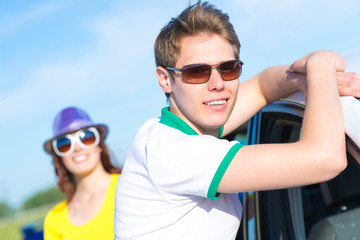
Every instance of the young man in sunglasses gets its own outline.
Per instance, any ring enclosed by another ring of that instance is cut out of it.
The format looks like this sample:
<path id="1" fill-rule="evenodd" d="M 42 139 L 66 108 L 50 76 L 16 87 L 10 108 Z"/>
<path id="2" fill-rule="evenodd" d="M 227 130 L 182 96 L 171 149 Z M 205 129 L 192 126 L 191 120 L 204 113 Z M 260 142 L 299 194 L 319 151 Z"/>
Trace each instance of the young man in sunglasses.
<path id="1" fill-rule="evenodd" d="M 271 67 L 241 84 L 239 80 L 243 64 L 239 59 L 240 43 L 226 14 L 208 4 L 200 2 L 184 10 L 177 18 L 173 18 L 161 31 L 155 43 L 156 75 L 161 87 L 168 97 L 170 106 L 162 109 L 161 117 L 147 121 L 139 130 L 135 138 L 135 142 L 126 160 L 122 175 L 119 179 L 116 197 L 115 222 L 115 239 L 235 239 L 242 213 L 242 207 L 236 193 L 241 192 L 283 188 L 319 182 L 332 178 L 342 171 L 346 165 L 343 120 L 336 80 L 336 72 L 344 78 L 349 79 L 348 74 L 344 73 L 346 62 L 339 54 L 325 51 L 316 52 L 297 61 L 291 66 L 283 66 Z M 242 146 L 239 142 L 219 139 L 243 124 L 265 105 L 288 95 L 297 90 L 305 90 L 307 97 L 307 105 L 302 132 L 302 139 L 295 143 L 248 146 Z"/>

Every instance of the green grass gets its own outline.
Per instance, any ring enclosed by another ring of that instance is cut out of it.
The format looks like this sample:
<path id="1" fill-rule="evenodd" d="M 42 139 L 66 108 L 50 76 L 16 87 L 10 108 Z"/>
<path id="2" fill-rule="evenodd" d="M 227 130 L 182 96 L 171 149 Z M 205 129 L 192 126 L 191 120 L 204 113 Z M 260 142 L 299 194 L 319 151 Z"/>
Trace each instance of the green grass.
<path id="1" fill-rule="evenodd" d="M 12 216 L 0 219 L 0 240 L 23 240 L 22 228 L 27 225 L 31 224 L 35 225 L 37 230 L 41 230 L 43 226 L 43 221 L 46 214 L 51 208 L 54 204 L 44 206 L 23 212 L 18 212 Z"/>

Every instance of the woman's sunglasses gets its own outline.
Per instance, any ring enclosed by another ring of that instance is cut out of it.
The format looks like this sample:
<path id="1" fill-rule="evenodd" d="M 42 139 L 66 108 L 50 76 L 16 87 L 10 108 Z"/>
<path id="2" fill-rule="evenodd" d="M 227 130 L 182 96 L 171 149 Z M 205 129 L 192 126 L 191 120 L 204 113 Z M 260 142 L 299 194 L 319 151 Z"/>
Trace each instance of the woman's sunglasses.
<path id="1" fill-rule="evenodd" d="M 166 69 L 173 71 L 180 71 L 182 74 L 182 78 L 184 82 L 195 84 L 199 84 L 208 82 L 210 78 L 212 72 L 212 68 L 216 68 L 224 81 L 228 81 L 236 79 L 241 75 L 243 62 L 239 60 L 233 60 L 225 62 L 218 64 L 213 65 L 205 64 L 196 64 L 186 65 L 181 68 L 166 67 Z"/>
<path id="2" fill-rule="evenodd" d="M 87 149 L 91 148 L 98 145 L 100 141 L 100 138 L 98 130 L 94 127 L 92 127 L 85 129 L 81 129 L 76 132 L 72 134 L 67 134 L 58 138 L 57 138 L 52 141 L 52 145 L 55 152 L 58 156 L 62 157 L 70 154 L 74 151 L 75 147 L 75 142 L 79 144 L 82 148 Z"/>

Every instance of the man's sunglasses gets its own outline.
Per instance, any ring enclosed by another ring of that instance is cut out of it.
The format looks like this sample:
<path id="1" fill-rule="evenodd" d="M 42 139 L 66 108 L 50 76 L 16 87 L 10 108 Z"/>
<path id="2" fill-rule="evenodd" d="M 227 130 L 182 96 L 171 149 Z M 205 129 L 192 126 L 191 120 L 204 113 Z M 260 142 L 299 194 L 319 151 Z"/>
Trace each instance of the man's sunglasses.
<path id="1" fill-rule="evenodd" d="M 92 127 L 85 129 L 81 129 L 76 132 L 72 134 L 67 134 L 58 138 L 57 138 L 52 141 L 52 145 L 55 152 L 58 156 L 62 157 L 70 154 L 74 151 L 75 147 L 75 143 L 78 143 L 82 148 L 87 149 L 91 148 L 98 145 L 100 141 L 100 138 L 98 130 L 94 127 Z"/>
<path id="2" fill-rule="evenodd" d="M 195 84 L 199 84 L 208 82 L 210 78 L 212 72 L 212 68 L 216 68 L 224 81 L 228 81 L 233 80 L 237 78 L 241 75 L 243 62 L 239 60 L 233 60 L 227 61 L 222 63 L 213 65 L 205 64 L 196 64 L 186 65 L 181 68 L 166 67 L 167 70 L 176 71 L 180 71 L 182 74 L 182 78 L 184 82 Z"/>

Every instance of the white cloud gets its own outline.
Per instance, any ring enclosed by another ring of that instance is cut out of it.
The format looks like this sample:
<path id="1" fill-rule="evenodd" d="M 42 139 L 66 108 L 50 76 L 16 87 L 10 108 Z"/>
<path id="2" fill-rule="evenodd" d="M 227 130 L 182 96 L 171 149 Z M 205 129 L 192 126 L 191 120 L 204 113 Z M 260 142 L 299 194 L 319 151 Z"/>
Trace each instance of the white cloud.
<path id="1" fill-rule="evenodd" d="M 307 0 L 279 0 L 269 1 L 265 0 L 243 1 L 232 0 L 228 7 L 231 10 L 230 17 L 233 23 L 240 29 L 240 33 L 246 35 L 250 33 L 253 38 L 258 40 L 263 39 L 263 41 L 276 41 L 285 36 L 289 39 L 302 38 L 303 35 L 317 33 L 322 30 L 330 29 L 335 26 L 344 24 L 358 14 L 360 7 L 360 2 L 356 0 L 346 0 L 342 1 L 332 0 L 321 0 L 317 1 Z"/>
<path id="2" fill-rule="evenodd" d="M 151 38 L 158 30 L 159 26 L 143 25 L 139 24 L 142 18 L 132 22 L 124 21 L 129 17 L 118 13 L 111 17 L 99 17 L 87 23 L 86 28 L 94 33 L 95 44 L 89 47 L 89 51 L 78 58 L 70 58 L 75 53 L 65 53 L 62 59 L 52 62 L 40 62 L 27 74 L 28 78 L 22 86 L 10 92 L 0 93 L 0 107 L 3 113 L 0 121 L 6 121 L 37 112 L 50 106 L 56 107 L 73 103 L 115 94 L 119 97 L 123 94 L 129 94 L 144 86 L 145 82 L 153 81 L 153 58 L 152 54 L 153 42 Z"/>
<path id="3" fill-rule="evenodd" d="M 50 2 L 52 3 L 47 3 L 35 6 L 29 9 L 27 9 L 14 15 L 8 16 L 5 18 L 0 18 L 0 38 L 16 32 L 20 31 L 26 27 L 34 22 L 42 19 L 51 15 L 62 7 L 62 4 L 57 2 Z"/>

